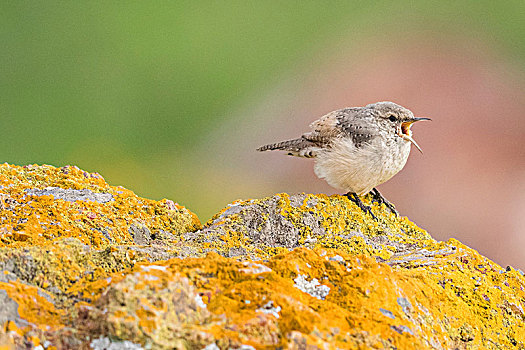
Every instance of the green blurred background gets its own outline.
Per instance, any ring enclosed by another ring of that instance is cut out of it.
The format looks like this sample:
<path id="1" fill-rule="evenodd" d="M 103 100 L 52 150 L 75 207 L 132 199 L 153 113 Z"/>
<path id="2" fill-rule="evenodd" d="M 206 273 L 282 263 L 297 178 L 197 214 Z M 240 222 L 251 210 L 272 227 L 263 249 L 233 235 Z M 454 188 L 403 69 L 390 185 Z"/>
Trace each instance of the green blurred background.
<path id="1" fill-rule="evenodd" d="M 258 144 L 295 136 L 305 130 L 308 123 L 320 116 L 319 110 L 303 116 L 298 126 L 287 124 L 287 113 L 293 115 L 297 105 L 316 106 L 316 92 L 304 93 L 327 76 L 330 67 L 356 67 L 371 57 L 395 56 L 408 47 L 429 47 L 430 54 L 420 53 L 426 59 L 436 53 L 447 57 L 450 47 L 461 48 L 472 42 L 495 61 L 512 68 L 502 69 L 513 76 L 522 74 L 525 60 L 525 1 L 170 1 L 166 2 L 48 1 L 3 1 L 0 7 L 1 38 L 0 63 L 0 103 L 2 160 L 12 164 L 44 163 L 58 166 L 73 164 L 89 171 L 101 173 L 110 184 L 126 186 L 142 196 L 155 199 L 170 198 L 190 208 L 204 221 L 232 200 L 272 194 L 277 191 L 311 191 L 311 164 L 304 163 L 309 180 L 302 180 L 300 172 L 289 172 L 285 177 L 296 176 L 295 181 L 281 182 L 275 173 L 269 180 L 264 171 L 280 173 L 280 163 L 265 164 L 265 156 L 252 151 Z M 322 113 L 348 105 L 359 105 L 395 97 L 401 102 L 412 101 L 407 95 L 384 92 L 375 98 L 371 87 L 367 97 L 326 102 L 324 96 Z M 442 135 L 438 123 L 419 128 Z M 419 218 L 411 216 L 410 205 L 401 206 L 417 223 Z M 393 83 L 376 77 L 380 87 Z M 433 206 L 432 217 L 440 216 L 439 207 Z M 429 95 L 424 98 L 437 106 L 441 104 Z M 467 243 L 476 242 L 475 232 L 471 232 Z M 512 89 L 521 89 L 522 75 Z M 416 164 L 436 163 L 431 157 Z M 432 232 L 432 222 L 420 217 Z M 491 256 L 501 259 L 505 254 L 500 251 Z M 433 109 L 419 108 L 429 116 Z M 360 82 L 354 82 L 354 90 L 359 90 Z M 356 76 L 368 81 L 365 73 Z M 443 238 L 454 234 L 442 231 Z M 462 62 L 469 67 L 469 57 Z M 396 70 L 387 66 L 386 73 Z M 483 250 L 492 244 L 478 246 Z M 446 215 L 436 220 L 447 221 Z M 451 53 L 452 58 L 463 54 Z"/>

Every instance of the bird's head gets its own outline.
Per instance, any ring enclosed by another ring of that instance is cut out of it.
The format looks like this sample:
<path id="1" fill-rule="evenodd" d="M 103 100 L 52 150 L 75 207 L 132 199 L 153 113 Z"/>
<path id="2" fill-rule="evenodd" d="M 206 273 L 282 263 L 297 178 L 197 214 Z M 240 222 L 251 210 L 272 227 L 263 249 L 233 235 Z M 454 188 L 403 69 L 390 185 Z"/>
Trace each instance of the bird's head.
<path id="1" fill-rule="evenodd" d="M 420 117 L 415 117 L 411 111 L 399 105 L 392 102 L 379 102 L 365 106 L 376 119 L 380 127 L 389 134 L 397 136 L 406 141 L 410 142 L 421 152 L 423 151 L 412 137 L 412 132 L 411 127 L 413 123 L 423 120 L 431 120 L 430 118 Z"/>

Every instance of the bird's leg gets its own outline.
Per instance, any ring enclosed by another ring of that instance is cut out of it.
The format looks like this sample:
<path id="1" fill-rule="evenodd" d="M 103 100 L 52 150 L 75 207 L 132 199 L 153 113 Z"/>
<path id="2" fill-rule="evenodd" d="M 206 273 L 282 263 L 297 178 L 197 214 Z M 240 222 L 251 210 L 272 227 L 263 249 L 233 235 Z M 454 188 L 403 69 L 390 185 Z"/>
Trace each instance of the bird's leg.
<path id="1" fill-rule="evenodd" d="M 376 201 L 379 205 L 383 204 L 393 213 L 397 216 L 399 215 L 398 211 L 396 210 L 394 205 L 387 200 L 375 187 L 371 192 L 372 196 L 372 199 Z"/>
<path id="2" fill-rule="evenodd" d="M 360 198 L 356 193 L 349 192 L 345 194 L 345 196 L 359 207 L 363 212 L 368 213 L 371 215 L 374 220 L 378 220 L 372 212 L 370 207 L 365 205 Z"/>

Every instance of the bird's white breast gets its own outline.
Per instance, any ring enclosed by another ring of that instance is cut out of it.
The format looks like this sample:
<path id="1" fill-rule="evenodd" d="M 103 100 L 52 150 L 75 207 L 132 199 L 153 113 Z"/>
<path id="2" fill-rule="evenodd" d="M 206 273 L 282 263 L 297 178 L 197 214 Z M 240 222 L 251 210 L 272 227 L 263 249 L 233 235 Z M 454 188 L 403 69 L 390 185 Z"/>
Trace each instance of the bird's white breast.
<path id="1" fill-rule="evenodd" d="M 384 183 L 400 171 L 406 163 L 410 150 L 410 142 L 397 137 L 395 139 L 375 138 L 369 143 L 356 147 L 350 138 L 341 138 L 336 140 L 329 149 L 320 150 L 317 154 L 314 170 L 317 176 L 324 179 L 333 187 L 360 195 L 364 195 L 380 184 Z"/>

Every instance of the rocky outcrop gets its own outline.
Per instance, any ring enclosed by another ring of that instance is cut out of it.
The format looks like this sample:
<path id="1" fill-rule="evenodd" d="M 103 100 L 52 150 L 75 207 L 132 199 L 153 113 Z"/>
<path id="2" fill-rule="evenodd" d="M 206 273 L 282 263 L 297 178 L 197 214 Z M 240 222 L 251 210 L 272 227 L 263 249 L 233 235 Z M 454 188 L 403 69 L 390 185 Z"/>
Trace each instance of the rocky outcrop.
<path id="1" fill-rule="evenodd" d="M 504 269 L 457 241 L 439 242 L 405 218 L 399 217 L 366 198 L 376 218 L 364 213 L 345 197 L 305 194 L 292 195 L 280 194 L 267 198 L 233 202 L 202 227 L 194 214 L 169 200 L 153 201 L 138 197 L 127 189 L 108 186 L 99 175 L 87 173 L 75 167 L 54 168 L 49 166 L 16 167 L 2 164 L 0 174 L 2 214 L 0 218 L 0 342 L 20 347 L 119 349 L 257 349 L 266 348 L 307 349 L 384 349 L 525 349 L 525 278 L 522 272 L 509 267 Z"/>

